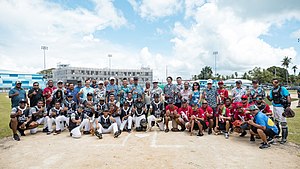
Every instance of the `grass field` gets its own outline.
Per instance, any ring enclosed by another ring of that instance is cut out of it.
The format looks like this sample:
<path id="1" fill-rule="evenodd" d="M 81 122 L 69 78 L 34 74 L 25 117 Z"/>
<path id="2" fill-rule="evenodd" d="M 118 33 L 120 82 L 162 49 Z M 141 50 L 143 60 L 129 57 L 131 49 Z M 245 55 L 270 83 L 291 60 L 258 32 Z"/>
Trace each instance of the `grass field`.
<path id="1" fill-rule="evenodd" d="M 6 97 L 7 95 L 7 93 L 0 93 L 0 125 L 0 138 L 2 138 L 11 135 L 11 131 L 8 125 L 10 118 L 10 109 L 11 111 L 10 105 L 10 101 L 8 97 Z"/>
<path id="2" fill-rule="evenodd" d="M 0 93 L 0 135 L 0 139 L 11 135 L 11 131 L 8 125 L 10 117 L 9 115 L 11 110 L 10 105 L 10 100 L 7 96 L 7 93 Z M 296 115 L 294 118 L 288 119 L 289 131 L 289 141 L 291 141 L 295 143 L 300 144 L 300 109 L 295 109 Z M 293 101 L 298 99 L 292 99 Z"/>

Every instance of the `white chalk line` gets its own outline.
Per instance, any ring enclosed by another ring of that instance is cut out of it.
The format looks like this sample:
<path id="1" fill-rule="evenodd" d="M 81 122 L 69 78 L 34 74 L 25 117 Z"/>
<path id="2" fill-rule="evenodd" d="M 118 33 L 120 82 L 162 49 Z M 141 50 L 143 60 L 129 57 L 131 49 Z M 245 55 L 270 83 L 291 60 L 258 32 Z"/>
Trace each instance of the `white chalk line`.
<path id="1" fill-rule="evenodd" d="M 172 145 L 174 144 L 170 145 L 157 145 L 156 141 L 157 139 L 157 131 L 155 131 L 152 138 L 150 147 L 157 148 L 183 148 L 187 146 L 185 145 Z"/>
<path id="2" fill-rule="evenodd" d="M 123 141 L 122 144 L 123 148 L 124 147 L 129 138 L 129 137 L 131 134 L 130 132 Z"/>

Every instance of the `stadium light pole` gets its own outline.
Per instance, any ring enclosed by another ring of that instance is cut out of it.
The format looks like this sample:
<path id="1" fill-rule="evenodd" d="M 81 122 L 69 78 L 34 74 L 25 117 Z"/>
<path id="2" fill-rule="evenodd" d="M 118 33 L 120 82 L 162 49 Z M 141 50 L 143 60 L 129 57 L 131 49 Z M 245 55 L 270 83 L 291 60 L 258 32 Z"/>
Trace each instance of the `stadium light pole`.
<path id="1" fill-rule="evenodd" d="M 109 62 L 109 73 L 111 76 L 111 62 L 112 54 L 108 54 Z"/>
<path id="2" fill-rule="evenodd" d="M 213 53 L 215 61 L 215 78 L 217 75 L 217 65 L 216 67 L 217 63 L 216 58 L 218 54 L 218 51 L 214 51 Z"/>
<path id="3" fill-rule="evenodd" d="M 45 50 L 48 50 L 48 47 L 46 46 L 41 46 L 41 49 L 44 50 L 44 71 L 46 68 L 46 59 Z"/>

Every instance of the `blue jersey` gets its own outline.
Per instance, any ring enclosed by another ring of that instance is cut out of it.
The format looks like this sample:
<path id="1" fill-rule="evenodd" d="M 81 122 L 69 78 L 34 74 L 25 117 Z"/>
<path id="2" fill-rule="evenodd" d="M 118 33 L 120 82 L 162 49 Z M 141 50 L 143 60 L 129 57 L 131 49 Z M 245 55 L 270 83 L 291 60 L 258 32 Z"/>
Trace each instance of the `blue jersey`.
<path id="1" fill-rule="evenodd" d="M 262 126 L 266 127 L 266 129 L 270 129 L 274 131 L 277 135 L 278 133 L 278 129 L 277 127 L 272 120 L 263 113 L 260 111 L 255 115 L 254 119 L 255 123 Z"/>
<path id="2" fill-rule="evenodd" d="M 289 92 L 288 91 L 285 87 L 281 86 L 279 87 L 275 89 L 274 88 L 271 90 L 270 91 L 270 98 L 273 100 L 272 105 L 275 107 L 283 107 L 283 105 L 279 103 L 275 103 L 276 97 L 275 99 L 273 95 L 274 92 L 278 92 L 279 90 L 281 97 L 285 97 L 289 96 Z M 279 99 L 281 98 L 276 98 L 278 99 Z"/>

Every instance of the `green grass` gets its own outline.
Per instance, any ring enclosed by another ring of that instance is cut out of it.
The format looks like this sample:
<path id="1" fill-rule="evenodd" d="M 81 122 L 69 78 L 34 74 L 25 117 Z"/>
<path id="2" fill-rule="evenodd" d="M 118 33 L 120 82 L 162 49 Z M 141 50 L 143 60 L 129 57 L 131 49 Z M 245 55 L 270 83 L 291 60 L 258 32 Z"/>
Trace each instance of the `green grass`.
<path id="1" fill-rule="evenodd" d="M 10 103 L 10 99 L 7 97 L 5 97 L 9 95 L 6 93 L 0 93 L 0 125 L 0 138 L 2 138 L 11 135 L 11 131 L 8 125 L 10 118 L 10 110 L 11 112 Z"/>
<path id="2" fill-rule="evenodd" d="M 288 121 L 289 133 L 288 140 L 297 144 L 300 145 L 300 108 L 296 108 L 295 110 L 294 108 L 295 114 L 296 114 L 294 118 L 289 118 Z"/>

